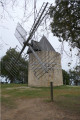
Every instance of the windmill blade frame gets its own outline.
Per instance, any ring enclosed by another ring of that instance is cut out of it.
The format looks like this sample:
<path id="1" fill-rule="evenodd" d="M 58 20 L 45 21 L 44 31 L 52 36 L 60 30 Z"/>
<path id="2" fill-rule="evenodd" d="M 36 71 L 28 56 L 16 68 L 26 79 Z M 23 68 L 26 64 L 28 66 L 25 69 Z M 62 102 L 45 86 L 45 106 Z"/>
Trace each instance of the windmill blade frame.
<path id="1" fill-rule="evenodd" d="M 40 17 L 38 12 L 38 15 L 36 19 L 35 22 L 34 22 L 29 34 L 28 38 L 27 39 L 24 43 L 24 45 L 17 59 L 18 60 L 23 51 L 24 51 L 25 47 L 30 45 L 29 42 L 32 38 L 35 33 L 35 32 L 38 28 L 45 16 L 48 12 L 50 7 L 52 6 L 52 4 L 50 5 L 47 1 L 47 4 L 46 2 L 44 6 L 44 2 L 43 4 L 39 12 L 40 12 L 41 11 L 40 15 Z M 22 35 L 21 32 L 20 34 Z M 49 5 L 49 6 L 48 7 L 48 5 Z M 42 9 L 42 12 L 41 10 Z M 47 10 L 46 11 L 46 9 L 47 9 Z M 22 38 L 23 38 L 23 37 L 22 36 Z"/>

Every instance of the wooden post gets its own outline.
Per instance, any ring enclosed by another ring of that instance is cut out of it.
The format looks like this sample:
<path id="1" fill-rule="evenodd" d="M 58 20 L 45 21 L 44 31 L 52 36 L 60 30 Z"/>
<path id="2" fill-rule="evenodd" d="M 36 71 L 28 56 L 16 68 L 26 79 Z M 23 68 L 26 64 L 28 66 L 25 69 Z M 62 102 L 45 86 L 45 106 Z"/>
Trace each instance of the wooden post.
<path id="1" fill-rule="evenodd" d="M 51 92 L 51 100 L 53 103 L 53 82 L 50 82 Z"/>

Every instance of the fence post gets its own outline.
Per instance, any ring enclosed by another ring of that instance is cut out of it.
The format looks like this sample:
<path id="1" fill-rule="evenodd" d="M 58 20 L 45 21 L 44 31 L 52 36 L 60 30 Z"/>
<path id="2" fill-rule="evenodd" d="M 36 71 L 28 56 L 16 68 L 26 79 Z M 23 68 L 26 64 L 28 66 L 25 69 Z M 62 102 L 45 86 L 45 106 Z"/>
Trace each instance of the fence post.
<path id="1" fill-rule="evenodd" d="M 53 82 L 50 82 L 51 92 L 51 100 L 53 103 Z"/>

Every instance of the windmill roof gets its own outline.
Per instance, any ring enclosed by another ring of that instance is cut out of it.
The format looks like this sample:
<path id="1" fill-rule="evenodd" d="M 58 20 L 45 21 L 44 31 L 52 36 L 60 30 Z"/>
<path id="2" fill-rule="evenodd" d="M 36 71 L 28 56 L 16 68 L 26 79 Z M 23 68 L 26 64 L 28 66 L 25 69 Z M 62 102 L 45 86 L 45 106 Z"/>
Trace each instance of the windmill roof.
<path id="1" fill-rule="evenodd" d="M 41 50 L 48 51 L 56 51 L 54 49 L 48 40 L 45 36 L 43 36 L 40 41 L 39 44 L 39 45 L 41 49 Z"/>
<path id="2" fill-rule="evenodd" d="M 41 42 L 39 42 L 33 40 L 31 41 L 31 45 L 35 52 L 36 51 L 55 51 L 51 44 L 50 43 L 45 36 L 43 36 L 40 41 Z M 32 53 L 30 49 L 28 49 L 27 53 L 30 54 L 28 53 Z"/>

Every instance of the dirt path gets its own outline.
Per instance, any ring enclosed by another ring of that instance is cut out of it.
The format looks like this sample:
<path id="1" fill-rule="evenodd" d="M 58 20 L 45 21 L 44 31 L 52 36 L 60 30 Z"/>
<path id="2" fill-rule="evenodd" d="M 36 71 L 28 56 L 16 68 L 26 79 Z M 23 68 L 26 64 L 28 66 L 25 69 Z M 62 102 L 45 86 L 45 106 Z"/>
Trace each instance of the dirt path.
<path id="1" fill-rule="evenodd" d="M 78 116 L 71 114 L 71 112 L 60 110 L 60 109 L 55 103 L 47 102 L 44 100 L 40 98 L 34 98 L 36 99 L 32 99 L 22 100 L 22 99 L 18 101 L 17 102 L 17 107 L 16 109 L 12 109 L 4 108 L 6 107 L 2 106 L 2 111 L 1 116 L 2 114 L 2 119 L 0 120 L 80 120 L 80 116 Z"/>

